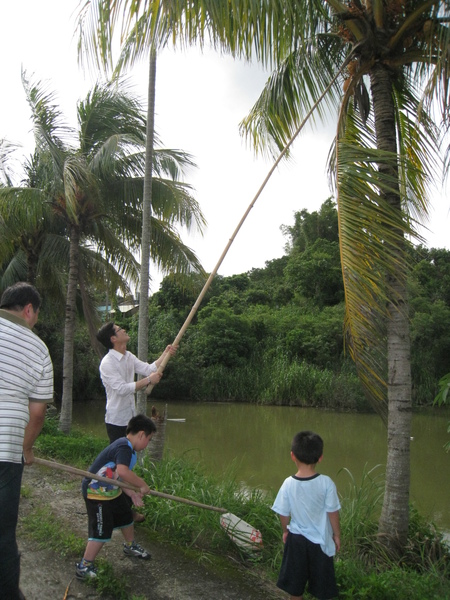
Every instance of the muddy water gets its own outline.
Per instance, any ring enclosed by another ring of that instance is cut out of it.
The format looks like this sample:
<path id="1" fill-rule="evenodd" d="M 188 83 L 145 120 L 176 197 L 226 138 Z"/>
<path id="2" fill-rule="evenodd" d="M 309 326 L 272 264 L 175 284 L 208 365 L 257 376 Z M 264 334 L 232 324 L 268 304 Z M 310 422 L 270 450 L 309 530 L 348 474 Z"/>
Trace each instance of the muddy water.
<path id="1" fill-rule="evenodd" d="M 386 460 L 386 429 L 377 415 L 338 413 L 307 408 L 259 406 L 249 404 L 207 403 L 188 403 L 168 402 L 168 418 L 185 419 L 185 422 L 167 421 L 165 454 L 175 457 L 186 456 L 191 460 L 202 463 L 206 472 L 221 473 L 229 470 L 246 485 L 276 491 L 286 476 L 292 474 L 294 466 L 289 457 L 290 442 L 294 434 L 301 429 L 312 429 L 323 437 L 325 444 L 324 458 L 320 466 L 320 471 L 334 478 L 340 492 L 344 492 L 349 483 L 347 469 L 358 482 L 365 470 L 373 469 L 382 476 Z M 450 409 L 443 411 L 423 411 L 414 415 L 411 446 L 411 498 L 419 510 L 445 529 L 450 531 L 450 454 L 444 451 L 443 446 L 450 438 L 446 426 L 450 419 Z M 85 430 L 106 436 L 104 425 L 104 402 L 89 404 L 74 404 L 73 423 Z M 166 405 L 154 402 L 161 413 Z"/>

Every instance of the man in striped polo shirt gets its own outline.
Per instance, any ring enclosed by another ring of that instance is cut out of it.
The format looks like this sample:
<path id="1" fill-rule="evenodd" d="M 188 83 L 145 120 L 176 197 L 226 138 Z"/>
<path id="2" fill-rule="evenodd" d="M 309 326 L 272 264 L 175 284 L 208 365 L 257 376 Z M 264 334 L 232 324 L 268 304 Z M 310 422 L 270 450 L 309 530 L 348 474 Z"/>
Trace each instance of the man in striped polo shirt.
<path id="1" fill-rule="evenodd" d="M 33 445 L 42 428 L 44 421 L 47 404 L 53 402 L 53 367 L 47 347 L 32 330 L 37 321 L 41 300 L 39 293 L 31 284 L 20 282 L 5 290 L 0 301 L 0 513 L 0 589 L 3 598 L 10 600 L 20 600 L 24 598 L 19 588 L 20 562 L 16 539 L 16 535 L 23 464 L 31 464 L 33 460 Z"/>

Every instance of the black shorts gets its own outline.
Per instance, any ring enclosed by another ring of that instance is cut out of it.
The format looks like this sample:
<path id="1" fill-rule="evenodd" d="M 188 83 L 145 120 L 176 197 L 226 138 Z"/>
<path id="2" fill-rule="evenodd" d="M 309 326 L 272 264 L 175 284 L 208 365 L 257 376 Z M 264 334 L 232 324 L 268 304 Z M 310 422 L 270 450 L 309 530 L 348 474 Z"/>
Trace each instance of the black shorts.
<path id="1" fill-rule="evenodd" d="M 110 541 L 114 529 L 123 528 L 133 525 L 133 518 L 131 510 L 131 505 L 126 494 L 123 493 L 119 496 L 111 500 L 95 500 L 85 499 L 88 517 L 88 532 L 89 540 L 106 542 Z"/>
<path id="2" fill-rule="evenodd" d="M 110 443 L 110 444 L 122 437 L 126 437 L 126 431 L 127 427 L 126 425 L 122 426 L 106 423 L 106 427 L 107 433 Z"/>
<path id="3" fill-rule="evenodd" d="M 326 555 L 318 544 L 313 543 L 303 536 L 298 534 L 293 534 L 289 532 L 286 541 L 277 586 L 292 596 L 302 596 L 308 583 L 308 593 L 321 600 L 329 600 L 338 596 L 338 591 L 335 578 L 333 558 Z"/>

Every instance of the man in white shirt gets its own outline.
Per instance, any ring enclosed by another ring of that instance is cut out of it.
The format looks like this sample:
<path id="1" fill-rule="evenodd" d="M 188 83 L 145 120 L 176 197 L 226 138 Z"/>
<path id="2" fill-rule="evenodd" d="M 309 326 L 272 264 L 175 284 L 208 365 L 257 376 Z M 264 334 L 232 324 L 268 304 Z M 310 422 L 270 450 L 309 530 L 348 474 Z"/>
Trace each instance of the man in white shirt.
<path id="1" fill-rule="evenodd" d="M 10 600 L 21 600 L 25 598 L 19 588 L 20 562 L 16 539 L 16 528 L 18 517 L 21 482 L 24 463 L 28 465 L 34 461 L 33 445 L 41 430 L 45 416 L 47 403 L 53 403 L 53 367 L 47 347 L 44 343 L 32 330 L 37 321 L 41 300 L 39 293 L 31 284 L 20 282 L 4 290 L 0 303 L 0 346 L 1 350 L 0 371 L 0 568 L 0 597 Z"/>
<path id="2" fill-rule="evenodd" d="M 122 437 L 126 437 L 126 431 L 128 423 L 136 414 L 135 392 L 143 389 L 150 385 L 158 384 L 163 374 L 157 370 L 164 357 L 169 351 L 172 356 L 176 353 L 176 347 L 168 345 L 161 356 L 151 364 L 141 361 L 133 354 L 127 350 L 127 344 L 130 338 L 125 329 L 112 322 L 108 322 L 97 332 L 97 339 L 109 350 L 102 360 L 99 367 L 101 379 L 106 391 L 106 407 L 105 420 L 107 433 L 111 443 Z M 141 514 L 133 510 L 133 520 L 138 523 L 146 518 Z M 135 374 L 143 375 L 144 377 L 135 381 Z"/>
<path id="3" fill-rule="evenodd" d="M 158 384 L 163 374 L 157 370 L 164 357 L 169 351 L 172 356 L 176 353 L 176 347 L 168 345 L 159 358 L 151 364 L 141 361 L 133 354 L 127 350 L 127 344 L 130 338 L 123 328 L 112 322 L 108 322 L 97 332 L 97 338 L 109 351 L 102 360 L 99 367 L 101 379 L 105 388 L 107 401 L 106 405 L 105 422 L 110 443 L 121 437 L 126 437 L 126 428 L 129 421 L 136 413 L 135 392 L 143 389 L 150 385 Z M 135 374 L 144 375 L 142 379 L 135 381 Z"/>

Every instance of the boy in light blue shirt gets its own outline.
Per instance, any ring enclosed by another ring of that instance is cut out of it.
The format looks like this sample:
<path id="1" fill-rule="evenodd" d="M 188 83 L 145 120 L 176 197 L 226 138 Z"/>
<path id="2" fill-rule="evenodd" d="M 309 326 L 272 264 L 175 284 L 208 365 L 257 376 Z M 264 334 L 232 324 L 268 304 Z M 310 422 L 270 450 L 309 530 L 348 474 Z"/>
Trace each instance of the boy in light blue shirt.
<path id="1" fill-rule="evenodd" d="M 317 434 L 310 431 L 301 431 L 295 435 L 291 448 L 291 457 L 297 468 L 296 474 L 286 479 L 281 486 L 272 508 L 280 517 L 283 533 L 284 552 L 277 586 L 291 595 L 291 600 L 302 600 L 307 583 L 309 593 L 321 600 L 329 600 L 339 595 L 335 579 L 333 557 L 340 548 L 339 501 L 335 484 L 329 477 L 316 472 L 316 464 L 323 459 L 323 439 Z"/>

